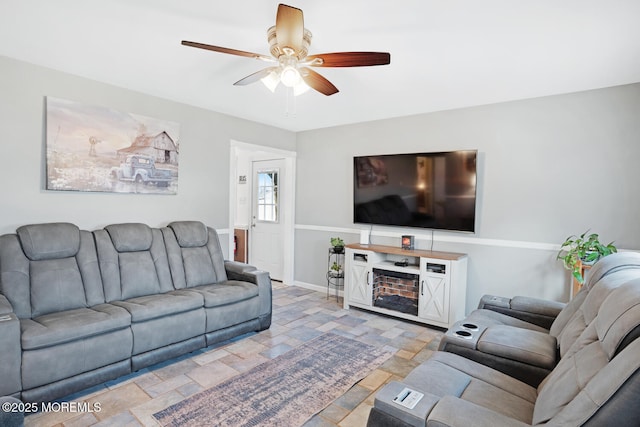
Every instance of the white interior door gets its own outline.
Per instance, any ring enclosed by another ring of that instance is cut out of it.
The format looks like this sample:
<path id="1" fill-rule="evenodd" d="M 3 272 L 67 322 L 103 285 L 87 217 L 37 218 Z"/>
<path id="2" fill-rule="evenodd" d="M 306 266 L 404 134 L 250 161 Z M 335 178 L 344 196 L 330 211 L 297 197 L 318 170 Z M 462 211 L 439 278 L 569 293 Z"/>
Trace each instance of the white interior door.
<path id="1" fill-rule="evenodd" d="M 268 271 L 272 279 L 282 280 L 284 275 L 284 221 L 281 203 L 283 192 L 288 190 L 282 186 L 285 182 L 286 165 L 284 159 L 254 161 L 252 164 L 253 174 L 251 230 L 249 234 L 250 245 L 249 258 L 249 263 L 262 270 Z"/>

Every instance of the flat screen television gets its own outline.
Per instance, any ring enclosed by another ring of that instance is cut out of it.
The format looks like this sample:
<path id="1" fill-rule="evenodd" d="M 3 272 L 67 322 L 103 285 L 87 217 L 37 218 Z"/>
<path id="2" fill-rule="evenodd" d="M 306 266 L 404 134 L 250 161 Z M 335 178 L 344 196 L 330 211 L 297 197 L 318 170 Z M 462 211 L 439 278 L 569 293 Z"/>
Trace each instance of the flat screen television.
<path id="1" fill-rule="evenodd" d="M 421 228 L 467 232 L 475 232 L 476 206 L 476 191 L 477 173 L 476 169 L 477 151 L 473 150 L 363 156 L 354 157 L 354 201 L 353 205 L 354 223 Z"/>

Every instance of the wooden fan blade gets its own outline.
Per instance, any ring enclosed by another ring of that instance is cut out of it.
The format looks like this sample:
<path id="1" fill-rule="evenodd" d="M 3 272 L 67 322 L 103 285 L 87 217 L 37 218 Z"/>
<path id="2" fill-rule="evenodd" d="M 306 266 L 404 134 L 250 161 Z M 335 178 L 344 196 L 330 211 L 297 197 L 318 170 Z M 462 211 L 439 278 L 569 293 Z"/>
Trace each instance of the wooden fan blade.
<path id="1" fill-rule="evenodd" d="M 310 63 L 311 66 L 326 67 L 353 67 L 366 66 L 385 65 L 390 64 L 390 53 L 384 52 L 339 52 L 337 53 L 331 53 L 312 55 L 305 58 L 305 63 L 318 59 L 322 61 L 318 63 Z"/>
<path id="2" fill-rule="evenodd" d="M 273 71 L 277 71 L 278 67 L 269 67 L 254 73 L 234 83 L 234 85 L 248 85 L 254 83 L 267 76 Z"/>
<path id="3" fill-rule="evenodd" d="M 272 58 L 261 54 L 249 52 L 233 49 L 211 45 L 195 42 L 182 40 L 181 44 L 187 46 L 208 50 L 222 53 L 240 56 L 271 61 Z"/>
<path id="4" fill-rule="evenodd" d="M 300 68 L 301 76 L 306 84 L 315 90 L 327 96 L 328 96 L 336 93 L 340 91 L 328 80 L 324 77 L 318 73 L 306 67 Z"/>
<path id="5" fill-rule="evenodd" d="M 276 36 L 278 44 L 281 49 L 290 48 L 294 50 L 296 54 L 302 49 L 304 26 L 303 13 L 301 9 L 289 6 L 283 4 L 279 4 L 276 19 Z"/>

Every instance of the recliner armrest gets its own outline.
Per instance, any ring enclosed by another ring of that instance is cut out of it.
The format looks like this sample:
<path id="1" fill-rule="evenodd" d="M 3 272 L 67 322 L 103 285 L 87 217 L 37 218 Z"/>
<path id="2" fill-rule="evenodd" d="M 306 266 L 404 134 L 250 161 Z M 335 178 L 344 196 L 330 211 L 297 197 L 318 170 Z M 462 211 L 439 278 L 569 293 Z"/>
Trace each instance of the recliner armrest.
<path id="1" fill-rule="evenodd" d="M 4 295 L 0 295 L 0 349 L 1 347 L 0 357 L 0 395 L 11 395 L 19 393 L 21 389 L 21 346 L 20 323 L 17 317 L 13 312 L 12 306 Z"/>
<path id="2" fill-rule="evenodd" d="M 490 295 L 484 295 L 479 302 L 478 308 L 490 310 L 514 317 L 522 320 L 542 327 L 546 329 L 550 329 L 551 325 L 562 309 L 564 308 L 565 304 L 560 302 L 530 297 L 518 296 L 511 298 L 502 297 Z"/>
<path id="3" fill-rule="evenodd" d="M 445 427 L 443 426 L 456 427 L 465 427 L 469 426 L 480 427 L 523 427 L 531 425 L 509 417 L 460 398 L 449 395 L 441 398 L 427 417 L 427 427 L 432 426 Z"/>
<path id="4" fill-rule="evenodd" d="M 2 405 L 2 410 L 0 410 L 0 425 L 4 427 L 20 427 L 24 426 L 24 412 L 13 410 L 16 408 L 20 408 L 25 406 L 20 400 L 10 396 L 0 396 L 0 405 Z M 6 405 L 9 411 L 4 411 Z"/>
<path id="5" fill-rule="evenodd" d="M 534 313 L 555 318 L 565 306 L 566 304 L 560 302 L 529 297 L 517 296 L 511 299 L 511 308 L 516 311 Z"/>
<path id="6" fill-rule="evenodd" d="M 271 322 L 272 306 L 272 289 L 270 276 L 268 272 L 256 269 L 254 266 L 233 261 L 225 261 L 225 267 L 228 279 L 243 281 L 256 284 L 258 286 L 258 290 L 260 301 L 260 315 L 262 327 L 266 329 L 270 326 Z"/>
<path id="7" fill-rule="evenodd" d="M 256 267 L 248 264 L 235 261 L 225 260 L 224 263 L 225 269 L 228 275 L 231 273 L 240 274 L 247 271 L 252 271 L 256 270 Z"/>
<path id="8" fill-rule="evenodd" d="M 498 307 L 508 309 L 511 307 L 511 298 L 504 297 L 485 294 L 481 298 L 478 305 L 478 309 L 490 309 Z"/>
<path id="9" fill-rule="evenodd" d="M 0 316 L 12 314 L 13 312 L 13 308 L 9 301 L 8 300 L 4 295 L 0 294 Z"/>

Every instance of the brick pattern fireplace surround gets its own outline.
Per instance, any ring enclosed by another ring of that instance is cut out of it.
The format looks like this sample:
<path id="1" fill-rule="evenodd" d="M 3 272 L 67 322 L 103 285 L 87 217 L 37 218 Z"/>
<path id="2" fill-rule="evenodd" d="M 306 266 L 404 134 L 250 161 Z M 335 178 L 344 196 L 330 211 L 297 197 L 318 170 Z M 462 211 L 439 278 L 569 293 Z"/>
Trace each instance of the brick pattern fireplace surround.
<path id="1" fill-rule="evenodd" d="M 419 274 L 391 271 L 373 268 L 373 305 L 379 307 L 414 315 L 418 315 L 419 281 Z"/>

